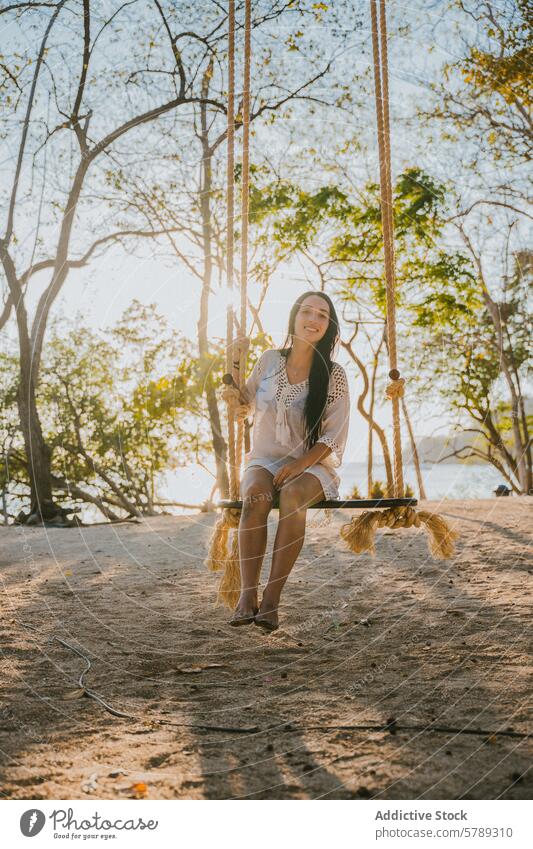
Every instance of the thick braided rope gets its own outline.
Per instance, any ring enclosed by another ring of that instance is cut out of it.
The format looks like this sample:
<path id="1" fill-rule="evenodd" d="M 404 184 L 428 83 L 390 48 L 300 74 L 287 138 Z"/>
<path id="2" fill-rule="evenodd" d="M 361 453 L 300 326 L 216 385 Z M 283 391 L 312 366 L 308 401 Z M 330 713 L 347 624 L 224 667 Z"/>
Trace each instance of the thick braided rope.
<path id="1" fill-rule="evenodd" d="M 245 337 L 246 329 L 248 257 L 249 177 L 250 76 L 251 72 L 251 0 L 246 0 L 243 100 L 243 133 L 241 215 L 242 232 L 240 278 L 240 312 L 239 341 L 234 340 L 233 327 L 237 321 L 229 305 L 227 315 L 227 342 L 226 371 L 232 374 L 235 385 L 241 389 L 244 385 L 244 377 L 249 340 Z M 240 569 L 238 540 L 239 510 L 226 509 L 215 526 L 207 560 L 207 567 L 215 571 L 224 570 L 218 592 L 218 600 L 231 608 L 235 608 L 240 594 Z M 227 274 L 228 288 L 233 288 L 234 238 L 234 142 L 235 118 L 234 114 L 235 50 L 235 11 L 234 0 L 230 0 L 229 15 L 229 75 L 228 96 L 227 219 L 228 224 L 227 243 Z M 244 436 L 244 421 L 235 417 L 236 392 L 226 392 L 225 397 L 228 403 L 228 440 L 230 500 L 238 500 L 240 487 L 240 468 L 243 454 Z"/>
<path id="2" fill-rule="evenodd" d="M 391 168 L 387 38 L 386 17 L 386 0 L 380 0 L 380 34 L 378 30 L 377 0 L 370 0 L 377 127 L 380 176 L 380 199 L 384 247 L 387 317 L 387 335 L 390 363 L 390 375 L 391 381 L 386 390 L 387 397 L 392 401 L 393 421 L 395 496 L 402 497 L 404 493 L 400 422 L 400 403 L 404 393 L 404 382 L 397 369 L 393 203 Z M 425 526 L 428 534 L 430 552 L 436 559 L 447 559 L 453 556 L 458 535 L 443 518 L 435 514 L 408 508 L 391 508 L 381 511 L 364 511 L 362 515 L 341 527 L 341 535 L 352 551 L 357 553 L 368 552 L 374 555 L 376 530 L 383 527 L 394 528 Z"/>
<path id="3" fill-rule="evenodd" d="M 384 246 L 387 319 L 387 332 L 391 377 L 393 381 L 398 379 L 397 362 L 395 288 L 394 252 L 394 232 L 393 227 L 390 134 L 389 107 L 388 65 L 386 18 L 385 0 L 380 0 L 381 10 L 381 28 L 378 24 L 377 0 L 370 0 L 376 112 L 380 177 L 380 200 Z M 404 492 L 400 412 L 400 399 L 395 392 L 391 395 L 392 405 L 394 462 L 394 493 L 396 497 L 402 497 Z"/>
<path id="4" fill-rule="evenodd" d="M 228 288 L 233 289 L 234 247 L 234 197 L 235 121 L 234 107 L 235 87 L 235 0 L 229 0 L 228 31 L 228 92 L 227 115 L 227 157 L 226 180 L 226 200 L 227 222 L 226 245 L 227 266 L 226 271 Z"/>
<path id="5" fill-rule="evenodd" d="M 391 370 L 397 370 L 396 308 L 395 306 L 396 272 L 394 234 L 392 172 L 390 118 L 389 103 L 388 41 L 386 13 L 386 0 L 380 0 L 380 37 L 382 80 L 383 86 L 383 113 L 384 133 L 387 199 L 386 207 L 388 212 L 389 246 L 392 274 L 392 306 L 393 322 L 391 326 L 387 325 L 388 342 L 390 347 L 392 341 L 394 352 L 394 359 L 391 363 Z M 403 396 L 403 381 L 399 375 L 391 383 L 402 383 L 397 392 L 393 390 L 392 397 L 393 430 L 396 486 L 398 496 L 404 496 L 403 464 L 400 419 L 400 400 Z"/>
<path id="6" fill-rule="evenodd" d="M 235 414 L 235 401 L 226 394 L 227 406 L 228 434 L 228 465 L 229 479 L 230 499 L 235 501 L 238 497 L 238 492 L 237 451 L 236 427 Z M 227 310 L 227 314 L 226 341 L 227 346 L 226 361 L 227 372 L 232 373 L 233 353 L 233 315 L 231 310 Z"/>
<path id="7" fill-rule="evenodd" d="M 458 537 L 457 532 L 449 526 L 443 518 L 427 511 L 416 511 L 413 507 L 405 508 L 391 508 L 381 511 L 364 511 L 357 519 L 345 524 L 341 528 L 341 536 L 347 542 L 350 549 L 355 553 L 362 553 L 367 552 L 373 556 L 375 555 L 375 537 L 377 529 L 386 527 L 393 529 L 425 526 L 428 536 L 430 552 L 435 559 L 447 559 L 453 556 L 455 551 L 454 543 Z"/>
<path id="8" fill-rule="evenodd" d="M 243 101 L 242 178 L 241 213 L 241 283 L 240 319 L 241 331 L 245 336 L 246 330 L 247 308 L 248 264 L 249 199 L 249 180 L 250 168 L 249 141 L 250 137 L 251 73 L 251 0 L 246 0 L 245 15 Z"/>
<path id="9" fill-rule="evenodd" d="M 227 217 L 226 248 L 226 273 L 228 290 L 233 290 L 234 260 L 234 157 L 235 118 L 234 109 L 235 73 L 235 0 L 229 0 L 228 17 L 228 88 L 227 121 L 226 207 Z M 214 526 L 205 563 L 208 569 L 212 571 L 227 570 L 227 563 L 229 555 L 229 536 L 231 529 L 238 524 L 238 518 L 233 511 L 225 509 Z M 230 496 L 234 500 L 237 491 L 236 468 L 235 422 L 234 401 L 226 394 L 228 430 L 228 455 L 227 459 Z M 226 316 L 226 371 L 231 373 L 233 353 L 233 311 L 228 304 Z"/>
<path id="10" fill-rule="evenodd" d="M 249 158 L 250 103 L 251 99 L 250 83 L 251 77 L 251 0 L 246 0 L 245 9 L 244 44 L 243 108 L 242 175 L 241 210 L 241 252 L 240 275 L 240 331 L 242 336 L 246 337 L 248 269 L 248 239 L 249 217 L 249 173 L 250 169 Z M 242 462 L 244 441 L 244 420 L 239 420 L 237 426 L 236 453 L 236 476 L 240 477 L 240 467 Z M 239 388 L 243 388 L 248 346 L 243 344 L 239 350 L 237 374 L 233 376 Z"/>
<path id="11" fill-rule="evenodd" d="M 229 290 L 233 290 L 234 274 L 234 181 L 235 159 L 235 111 L 234 107 L 235 89 L 235 0 L 229 0 L 228 17 L 228 93 L 227 116 L 227 156 L 226 189 L 227 226 L 226 241 L 226 256 L 227 266 L 226 270 L 227 284 Z M 228 403 L 227 411 L 228 415 L 228 457 L 230 498 L 234 499 L 238 496 L 236 476 L 236 449 L 234 409 L 233 404 Z M 226 336 L 226 368 L 228 372 L 232 371 L 233 316 L 230 304 L 227 309 Z"/>

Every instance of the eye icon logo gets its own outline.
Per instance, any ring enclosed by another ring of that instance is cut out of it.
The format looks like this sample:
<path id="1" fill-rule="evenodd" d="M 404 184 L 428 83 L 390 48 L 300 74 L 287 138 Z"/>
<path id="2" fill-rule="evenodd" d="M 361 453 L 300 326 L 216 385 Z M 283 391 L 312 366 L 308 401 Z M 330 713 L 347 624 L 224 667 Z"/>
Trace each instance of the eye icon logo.
<path id="1" fill-rule="evenodd" d="M 46 818 L 43 812 L 38 809 L 31 809 L 24 812 L 20 820 L 20 828 L 23 835 L 27 837 L 33 837 L 40 833 L 45 823 Z"/>

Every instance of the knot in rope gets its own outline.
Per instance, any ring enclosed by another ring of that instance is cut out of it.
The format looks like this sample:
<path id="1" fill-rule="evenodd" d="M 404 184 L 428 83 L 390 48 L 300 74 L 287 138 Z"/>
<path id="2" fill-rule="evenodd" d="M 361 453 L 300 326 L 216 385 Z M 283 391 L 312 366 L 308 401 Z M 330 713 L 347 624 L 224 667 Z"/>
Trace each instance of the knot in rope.
<path id="1" fill-rule="evenodd" d="M 251 414 L 252 406 L 249 404 L 242 403 L 239 391 L 234 387 L 229 386 L 224 389 L 220 393 L 222 400 L 226 401 L 227 405 L 237 422 L 244 422 Z"/>
<path id="2" fill-rule="evenodd" d="M 223 512 L 224 518 L 227 526 L 234 529 L 239 527 L 241 513 L 240 509 L 236 508 L 225 508 Z"/>
<path id="3" fill-rule="evenodd" d="M 412 526 L 420 527 L 420 522 L 418 519 L 417 512 L 411 507 L 396 507 L 386 509 L 378 514 L 379 518 L 375 522 L 376 526 L 380 528 L 386 527 L 392 529 L 414 527 Z"/>
<path id="4" fill-rule="evenodd" d="M 391 381 L 387 386 L 385 391 L 385 395 L 388 400 L 392 400 L 395 398 L 400 398 L 404 397 L 405 378 L 399 378 Z"/>
<path id="5" fill-rule="evenodd" d="M 230 406 L 234 407 L 240 403 L 239 390 L 234 387 L 228 386 L 222 390 L 220 394 L 223 400 Z"/>

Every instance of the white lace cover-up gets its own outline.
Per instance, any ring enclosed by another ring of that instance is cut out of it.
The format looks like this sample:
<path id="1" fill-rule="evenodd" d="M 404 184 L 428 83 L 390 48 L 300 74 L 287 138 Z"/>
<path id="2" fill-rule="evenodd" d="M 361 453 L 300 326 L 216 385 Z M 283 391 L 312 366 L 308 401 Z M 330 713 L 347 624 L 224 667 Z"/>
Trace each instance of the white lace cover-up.
<path id="1" fill-rule="evenodd" d="M 245 456 L 245 469 L 258 465 L 267 468 L 273 475 L 283 465 L 301 457 L 306 452 L 305 445 L 304 407 L 308 392 L 308 379 L 296 384 L 290 384 L 287 375 L 285 358 L 279 349 L 269 349 L 261 355 L 244 387 L 243 394 L 251 407 L 254 418 L 250 451 Z M 337 363 L 332 364 L 326 410 L 322 420 L 318 442 L 323 443 L 331 449 L 331 453 L 321 461 L 308 467 L 305 471 L 313 474 L 320 480 L 326 499 L 339 499 L 338 486 L 340 479 L 335 469 L 341 465 L 349 428 L 350 404 L 348 384 L 344 368 Z"/>

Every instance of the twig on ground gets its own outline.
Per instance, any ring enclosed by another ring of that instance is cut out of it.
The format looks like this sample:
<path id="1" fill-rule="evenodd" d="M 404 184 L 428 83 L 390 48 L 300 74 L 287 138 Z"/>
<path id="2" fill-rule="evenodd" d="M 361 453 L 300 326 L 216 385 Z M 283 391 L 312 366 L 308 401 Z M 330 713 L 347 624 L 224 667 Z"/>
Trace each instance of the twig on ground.
<path id="1" fill-rule="evenodd" d="M 175 722 L 171 720 L 144 717 L 116 710 L 94 691 L 86 686 L 84 678 L 91 668 L 91 661 L 86 655 L 74 646 L 56 635 L 52 635 L 47 642 L 51 643 L 55 641 L 73 652 L 84 661 L 85 667 L 78 677 L 78 685 L 83 694 L 99 703 L 107 711 L 118 718 L 126 718 L 156 725 L 166 725 L 203 730 L 232 733 L 255 733 L 267 731 L 290 732 L 299 732 L 312 730 L 321 731 L 361 731 L 388 732 L 393 735 L 402 731 L 412 731 L 482 736 L 492 741 L 498 737 L 507 737 L 517 739 L 530 739 L 533 734 L 507 730 L 486 730 L 463 727 L 442 726 L 429 723 L 428 725 L 398 725 L 395 718 L 390 718 L 385 724 L 337 725 L 296 725 L 290 722 L 262 729 L 258 726 L 240 727 Z M 36 627 L 18 620 L 13 620 L 24 627 L 39 632 Z"/>
<path id="2" fill-rule="evenodd" d="M 371 731 L 380 732 L 387 731 L 392 734 L 403 731 L 412 731 L 474 735 L 490 738 L 497 737 L 508 737 L 520 739 L 530 739 L 533 734 L 518 732 L 510 730 L 487 730 L 431 725 L 398 725 L 395 720 L 390 720 L 384 724 L 352 725 L 337 725 L 293 726 L 289 723 L 279 729 L 285 731 L 297 730 L 299 731 L 308 730 L 331 731 L 337 730 L 348 731 Z"/>

